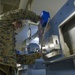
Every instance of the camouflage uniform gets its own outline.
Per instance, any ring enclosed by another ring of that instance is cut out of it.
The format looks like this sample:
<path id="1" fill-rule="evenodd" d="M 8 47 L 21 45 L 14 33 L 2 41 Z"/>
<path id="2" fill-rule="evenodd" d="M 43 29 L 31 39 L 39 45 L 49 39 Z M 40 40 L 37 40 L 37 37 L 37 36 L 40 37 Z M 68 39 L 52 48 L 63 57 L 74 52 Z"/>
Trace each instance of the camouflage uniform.
<path id="1" fill-rule="evenodd" d="M 15 72 L 17 68 L 16 69 L 16 65 L 17 63 L 24 64 L 29 64 L 27 65 L 32 64 L 34 63 L 36 58 L 38 58 L 38 55 L 40 58 L 40 54 L 38 53 L 37 53 L 30 55 L 19 55 L 17 54 L 16 56 L 15 45 L 15 35 L 14 31 L 15 31 L 14 27 L 11 23 L 15 20 L 20 19 L 28 19 L 32 21 L 37 22 L 39 20 L 39 16 L 38 16 L 34 13 L 30 11 L 26 10 L 28 11 L 24 10 L 26 11 L 23 10 L 20 10 L 20 12 L 16 13 L 13 15 L 12 13 L 8 15 L 5 16 L 5 14 L 2 18 L 2 20 L 0 20 L 0 70 L 2 71 L 7 75 L 15 75 L 16 73 Z M 21 14 L 22 12 L 22 16 Z M 20 18 L 19 16 L 20 14 Z"/>
<path id="2" fill-rule="evenodd" d="M 1 26 L 0 29 L 0 66 L 2 64 L 3 65 L 16 68 L 16 59 L 15 46 L 15 36 L 14 29 L 12 25 L 3 25 L 5 26 Z"/>

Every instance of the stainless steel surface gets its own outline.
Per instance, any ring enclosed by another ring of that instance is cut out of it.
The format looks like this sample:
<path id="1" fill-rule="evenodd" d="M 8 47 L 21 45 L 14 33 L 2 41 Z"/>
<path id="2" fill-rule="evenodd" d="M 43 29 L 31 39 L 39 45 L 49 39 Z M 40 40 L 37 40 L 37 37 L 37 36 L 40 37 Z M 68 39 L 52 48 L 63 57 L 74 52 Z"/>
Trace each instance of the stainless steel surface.
<path id="1" fill-rule="evenodd" d="M 69 19 L 67 19 L 63 22 L 60 24 L 59 28 L 60 40 L 62 49 L 66 57 L 68 52 L 69 53 L 71 54 L 69 55 L 75 54 L 75 11 L 74 13 L 70 15 L 71 16 L 67 18 Z M 66 43 L 66 47 L 65 45 Z"/>
<path id="2" fill-rule="evenodd" d="M 67 57 L 63 57 L 55 60 L 49 61 L 44 62 L 44 64 L 53 63 L 63 61 L 70 59 L 75 59 L 75 54 L 74 54 L 72 55 L 71 55 Z"/>
<path id="3" fill-rule="evenodd" d="M 60 48 L 59 40 L 57 35 L 52 35 L 51 37 L 50 35 L 49 42 L 47 43 L 45 43 L 43 39 L 43 43 L 42 50 L 43 53 L 47 53 L 51 52 L 55 50 L 59 50 Z"/>
<path id="4" fill-rule="evenodd" d="M 53 51 L 45 55 L 47 58 L 51 58 L 55 56 L 59 55 L 59 51 Z"/>
<path id="5" fill-rule="evenodd" d="M 75 27 L 70 30 L 64 33 L 64 39 L 68 46 L 70 50 L 70 54 L 74 54 L 75 52 Z"/>
<path id="6" fill-rule="evenodd" d="M 57 35 L 52 35 L 49 40 L 49 46 L 50 50 L 59 49 L 60 49 L 59 40 Z"/>
<path id="7" fill-rule="evenodd" d="M 52 35 L 52 37 L 51 35 L 49 39 L 48 46 L 46 43 L 44 47 L 42 47 L 42 52 L 45 53 L 45 57 L 47 58 L 51 58 L 59 55 L 60 53 L 60 47 L 59 40 L 57 35 Z"/>

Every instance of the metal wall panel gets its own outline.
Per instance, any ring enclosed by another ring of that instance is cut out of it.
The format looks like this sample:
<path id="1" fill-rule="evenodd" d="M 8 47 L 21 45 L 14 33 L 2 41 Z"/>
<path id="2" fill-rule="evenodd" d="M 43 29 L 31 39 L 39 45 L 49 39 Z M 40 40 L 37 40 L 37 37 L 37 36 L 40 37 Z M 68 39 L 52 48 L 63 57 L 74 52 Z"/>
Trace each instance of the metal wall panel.
<path id="1" fill-rule="evenodd" d="M 50 21 L 50 26 L 51 24 L 49 32 L 48 31 L 49 35 L 49 38 L 52 34 L 57 35 L 59 36 L 59 32 L 58 27 L 61 22 L 62 22 L 75 11 L 75 3 L 74 5 L 75 1 L 75 0 L 68 0 L 65 4 L 57 13 Z M 51 63 L 46 64 L 46 75 L 75 75 L 75 70 L 74 61 L 72 60 L 64 60 L 66 61 L 62 61 L 50 64 Z M 72 44 L 75 43 L 74 38 L 75 38 L 74 35 L 74 29 L 72 29 L 69 33 L 68 31 L 69 35 L 72 35 L 71 39 L 72 38 L 71 42 L 72 41 L 71 45 Z M 63 55 L 62 53 L 61 56 L 56 57 L 52 59 L 51 60 L 54 60 L 62 57 Z M 74 46 L 73 47 L 74 49 Z M 49 60 L 49 61 L 50 61 L 50 60 Z"/>

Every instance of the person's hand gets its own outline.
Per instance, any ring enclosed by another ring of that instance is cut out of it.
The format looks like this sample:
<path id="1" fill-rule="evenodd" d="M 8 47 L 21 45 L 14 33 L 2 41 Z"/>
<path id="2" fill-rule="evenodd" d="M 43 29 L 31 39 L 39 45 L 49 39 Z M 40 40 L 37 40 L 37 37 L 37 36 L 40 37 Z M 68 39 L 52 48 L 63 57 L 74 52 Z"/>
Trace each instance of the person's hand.
<path id="1" fill-rule="evenodd" d="M 22 22 L 20 21 L 15 21 L 11 24 L 13 24 L 15 29 L 21 28 L 22 26 Z"/>

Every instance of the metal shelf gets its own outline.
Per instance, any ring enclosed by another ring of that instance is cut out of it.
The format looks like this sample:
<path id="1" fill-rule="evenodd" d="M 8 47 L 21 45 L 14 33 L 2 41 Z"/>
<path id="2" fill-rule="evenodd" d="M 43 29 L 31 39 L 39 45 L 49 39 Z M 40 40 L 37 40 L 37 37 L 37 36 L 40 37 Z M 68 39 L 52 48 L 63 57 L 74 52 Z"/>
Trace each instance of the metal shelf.
<path id="1" fill-rule="evenodd" d="M 74 59 L 75 58 L 75 54 L 74 54 L 72 55 L 71 55 L 67 57 L 63 57 L 55 60 L 49 61 L 44 62 L 44 64 L 46 64 L 58 62 L 67 60 L 72 59 Z"/>

